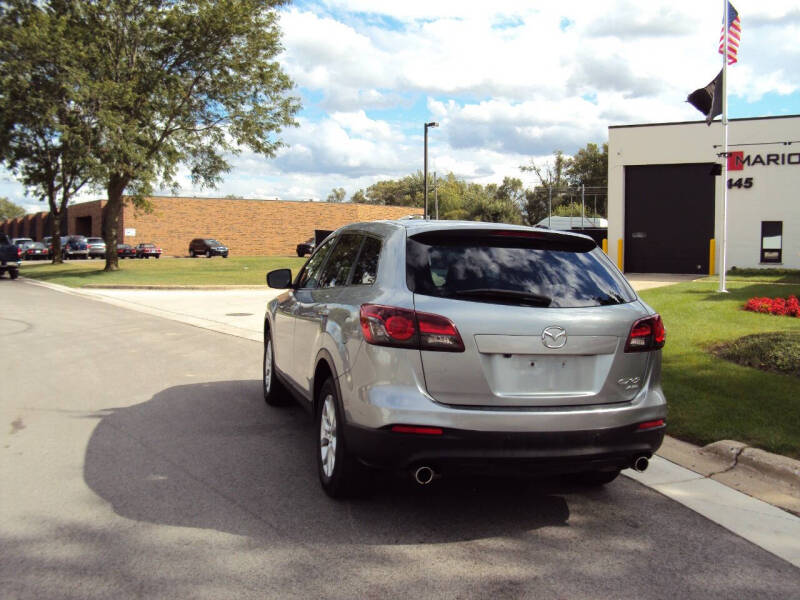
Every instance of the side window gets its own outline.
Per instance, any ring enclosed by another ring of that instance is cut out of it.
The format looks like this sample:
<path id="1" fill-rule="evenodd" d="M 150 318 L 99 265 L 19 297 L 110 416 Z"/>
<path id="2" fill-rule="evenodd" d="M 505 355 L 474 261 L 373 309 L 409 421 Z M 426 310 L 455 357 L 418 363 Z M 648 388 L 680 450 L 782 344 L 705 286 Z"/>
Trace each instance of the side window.
<path id="1" fill-rule="evenodd" d="M 319 278 L 319 283 L 318 287 L 322 288 L 333 287 L 339 287 L 347 285 L 350 272 L 356 259 L 364 237 L 363 235 L 355 234 L 344 234 L 340 236 L 335 248 L 331 252 L 323 273 Z"/>
<path id="2" fill-rule="evenodd" d="M 782 221 L 761 221 L 761 251 L 760 262 L 765 263 L 782 263 Z"/>
<path id="3" fill-rule="evenodd" d="M 333 245 L 334 240 L 330 239 L 316 250 L 316 251 L 308 260 L 298 276 L 296 284 L 296 288 L 313 288 L 317 287 L 317 282 L 320 270 L 324 263 L 325 259 Z"/>
<path id="4" fill-rule="evenodd" d="M 370 237 L 366 237 L 352 275 L 352 285 L 371 285 L 375 281 L 377 274 L 378 262 L 381 248 L 381 244 L 380 240 Z"/>

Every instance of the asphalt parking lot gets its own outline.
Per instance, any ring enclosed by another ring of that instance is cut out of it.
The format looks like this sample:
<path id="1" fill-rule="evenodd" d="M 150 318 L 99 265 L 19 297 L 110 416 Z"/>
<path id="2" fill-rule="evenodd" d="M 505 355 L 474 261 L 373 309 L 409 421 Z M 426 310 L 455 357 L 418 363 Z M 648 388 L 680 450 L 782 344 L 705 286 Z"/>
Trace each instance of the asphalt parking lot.
<path id="1" fill-rule="evenodd" d="M 6 282 L 0 300 L 5 347 L 26 348 L 0 364 L 4 393 L 0 414 L 7 428 L 0 467 L 0 573 L 6 598 L 169 597 L 379 597 L 394 596 L 584 598 L 740 597 L 789 598 L 800 596 L 800 569 L 629 477 L 621 478 L 603 490 L 586 491 L 559 480 L 448 480 L 431 490 L 414 488 L 405 479 L 381 478 L 372 497 L 337 503 L 324 496 L 316 481 L 310 420 L 299 408 L 266 409 L 260 393 L 261 345 L 242 336 L 229 335 L 22 282 Z M 223 303 L 227 312 L 247 312 L 240 303 Z"/>

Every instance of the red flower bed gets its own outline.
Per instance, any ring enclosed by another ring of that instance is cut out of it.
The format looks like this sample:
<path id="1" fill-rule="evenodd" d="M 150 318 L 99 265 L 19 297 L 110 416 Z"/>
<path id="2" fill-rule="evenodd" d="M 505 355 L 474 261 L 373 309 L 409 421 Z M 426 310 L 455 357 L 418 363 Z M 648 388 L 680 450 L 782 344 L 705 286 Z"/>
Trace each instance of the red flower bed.
<path id="1" fill-rule="evenodd" d="M 745 305 L 745 310 L 755 312 L 786 316 L 800 317 L 800 303 L 795 295 L 791 295 L 787 298 L 778 298 L 756 297 L 749 299 Z"/>

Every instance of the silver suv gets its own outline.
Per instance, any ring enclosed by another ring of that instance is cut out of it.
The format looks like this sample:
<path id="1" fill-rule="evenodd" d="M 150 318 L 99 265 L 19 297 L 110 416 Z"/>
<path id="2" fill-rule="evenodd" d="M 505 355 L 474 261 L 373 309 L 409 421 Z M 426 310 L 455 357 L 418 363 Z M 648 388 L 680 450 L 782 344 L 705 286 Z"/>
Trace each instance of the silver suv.
<path id="1" fill-rule="evenodd" d="M 407 221 L 356 223 L 335 231 L 316 249 L 293 282 L 288 268 L 268 273 L 268 286 L 287 290 L 268 303 L 264 325 L 263 387 L 266 404 L 282 404 L 290 393 L 315 415 L 319 479 L 325 491 L 333 497 L 348 495 L 361 487 L 370 467 L 408 470 L 420 485 L 457 470 L 530 473 L 569 472 L 587 484 L 601 485 L 614 479 L 624 467 L 643 469 L 663 440 L 667 405 L 660 383 L 661 350 L 666 339 L 662 319 L 639 298 L 607 256 L 586 236 L 517 226 L 467 222 Z"/>

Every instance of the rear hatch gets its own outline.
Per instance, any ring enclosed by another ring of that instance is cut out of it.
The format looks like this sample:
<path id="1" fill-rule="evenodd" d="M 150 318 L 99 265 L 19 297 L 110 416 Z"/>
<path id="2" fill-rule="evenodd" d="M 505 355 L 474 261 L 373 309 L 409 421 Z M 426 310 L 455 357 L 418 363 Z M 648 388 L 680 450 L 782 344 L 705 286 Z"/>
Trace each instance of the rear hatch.
<path id="1" fill-rule="evenodd" d="M 407 238 L 407 283 L 414 294 L 415 310 L 447 317 L 456 326 L 464 344 L 464 352 L 421 351 L 427 391 L 439 402 L 455 405 L 492 407 L 561 406 L 630 402 L 645 383 L 652 358 L 652 352 L 625 353 L 625 345 L 634 322 L 648 314 L 626 281 L 591 239 L 575 235 L 516 229 L 448 229 L 421 233 Z"/>

